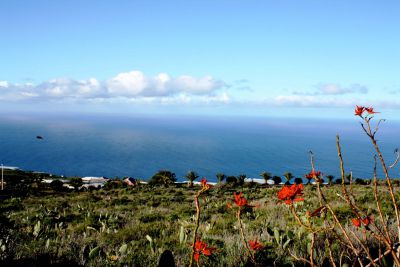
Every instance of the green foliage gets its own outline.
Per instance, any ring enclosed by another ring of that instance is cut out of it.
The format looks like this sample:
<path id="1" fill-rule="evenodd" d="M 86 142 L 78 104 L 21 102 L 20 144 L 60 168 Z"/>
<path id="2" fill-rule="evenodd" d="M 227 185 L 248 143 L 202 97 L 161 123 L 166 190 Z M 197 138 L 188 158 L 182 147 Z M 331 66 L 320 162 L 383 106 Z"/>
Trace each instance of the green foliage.
<path id="1" fill-rule="evenodd" d="M 237 184 L 241 186 L 244 184 L 245 180 L 247 177 L 245 174 L 241 174 L 237 176 Z"/>
<path id="2" fill-rule="evenodd" d="M 290 172 L 285 172 L 283 176 L 285 177 L 286 183 L 290 183 L 290 180 L 294 178 L 293 174 Z"/>
<path id="3" fill-rule="evenodd" d="M 55 179 L 57 180 L 53 180 L 50 184 L 50 186 L 54 191 L 58 191 L 59 192 L 64 190 L 63 183 L 61 180 Z"/>
<path id="4" fill-rule="evenodd" d="M 167 249 L 172 251 L 178 266 L 186 265 L 190 249 L 194 215 L 193 197 L 195 189 L 174 185 L 167 188 L 144 185 L 133 190 L 121 188 L 88 192 L 50 192 L 46 197 L 34 196 L 7 199 L 0 203 L 0 210 L 4 217 L 0 217 L 0 266 L 10 266 L 17 261 L 37 262 L 41 256 L 49 262 L 68 263 L 72 266 L 156 266 L 161 253 Z M 305 230 L 298 226 L 286 204 L 277 205 L 276 195 L 279 187 L 264 188 L 243 186 L 241 190 L 252 204 L 260 204 L 260 208 L 244 210 L 243 219 L 247 236 L 252 239 L 256 238 L 265 245 L 265 249 L 257 252 L 256 257 L 261 266 L 300 266 L 287 253 L 288 249 L 297 255 L 305 255 L 310 241 Z M 201 227 L 202 238 L 219 249 L 217 255 L 209 259 L 204 259 L 203 264 L 207 266 L 246 266 L 245 253 L 237 228 L 237 222 L 232 210 L 227 208 L 226 201 L 232 199 L 235 188 L 221 187 L 216 190 L 210 189 L 200 203 L 202 208 Z M 338 198 L 336 193 L 341 191 L 340 186 L 330 186 L 324 188 L 327 197 L 340 220 L 346 226 L 354 215 Z M 304 206 L 299 206 L 299 212 L 302 219 L 306 210 L 315 210 L 318 206 L 318 199 L 314 186 L 306 186 L 304 195 L 306 199 Z M 358 201 L 369 208 L 374 202 L 372 188 L 368 186 L 352 185 Z M 389 197 L 385 192 L 383 187 L 379 187 L 383 211 L 390 216 L 393 212 Z M 326 247 L 324 235 L 317 235 L 316 248 L 322 264 Z M 333 244 L 334 254 L 341 249 L 340 244 Z M 371 215 L 377 219 L 376 210 L 371 209 Z"/>
<path id="5" fill-rule="evenodd" d="M 272 178 L 271 173 L 267 172 L 263 172 L 259 175 L 266 181 L 264 182 L 268 183 L 266 182 Z"/>
<path id="6" fill-rule="evenodd" d="M 166 187 L 167 187 L 177 181 L 176 180 L 176 175 L 170 171 L 168 170 L 160 170 L 149 180 L 149 184 L 152 185 L 163 185 Z"/>
<path id="7" fill-rule="evenodd" d="M 193 185 L 193 181 L 197 179 L 200 176 L 194 171 L 188 171 L 188 172 L 185 176 L 189 181 L 189 187 L 192 187 Z"/>
<path id="8" fill-rule="evenodd" d="M 273 176 L 272 179 L 274 182 L 274 184 L 278 184 L 282 182 L 282 181 L 281 177 L 277 176 Z"/>
<path id="9" fill-rule="evenodd" d="M 230 176 L 226 177 L 226 183 L 232 185 L 236 185 L 237 183 L 237 178 L 234 176 Z"/>
<path id="10" fill-rule="evenodd" d="M 326 178 L 328 181 L 329 185 L 332 185 L 333 181 L 335 177 L 332 175 L 327 175 Z"/>
<path id="11" fill-rule="evenodd" d="M 83 185 L 83 182 L 81 178 L 77 177 L 74 177 L 70 179 L 69 184 L 77 190 Z"/>
<path id="12" fill-rule="evenodd" d="M 302 184 L 303 183 L 303 179 L 298 177 L 294 179 L 294 183 L 297 184 Z"/>
<path id="13" fill-rule="evenodd" d="M 220 184 L 226 179 L 226 175 L 223 173 L 217 173 L 216 176 L 219 184 L 220 182 Z"/>

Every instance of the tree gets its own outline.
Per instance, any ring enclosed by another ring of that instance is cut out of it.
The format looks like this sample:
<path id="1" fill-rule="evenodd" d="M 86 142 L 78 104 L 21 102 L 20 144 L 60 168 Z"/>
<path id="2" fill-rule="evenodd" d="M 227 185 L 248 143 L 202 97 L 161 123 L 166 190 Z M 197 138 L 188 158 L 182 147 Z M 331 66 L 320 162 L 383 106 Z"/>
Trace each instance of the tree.
<path id="1" fill-rule="evenodd" d="M 77 177 L 72 177 L 69 183 L 69 184 L 77 190 L 83 185 L 83 182 L 81 178 Z"/>
<path id="2" fill-rule="evenodd" d="M 237 176 L 237 181 L 240 186 L 242 186 L 244 183 L 247 176 L 245 175 L 247 174 L 241 174 Z"/>
<path id="3" fill-rule="evenodd" d="M 61 191 L 65 188 L 63 186 L 63 182 L 61 180 L 55 179 L 57 180 L 54 180 L 50 183 L 50 187 L 55 191 Z"/>
<path id="4" fill-rule="evenodd" d="M 193 187 L 193 181 L 197 179 L 199 176 L 196 172 L 192 171 L 188 171 L 186 175 L 185 176 L 189 181 L 189 187 Z"/>
<path id="5" fill-rule="evenodd" d="M 218 180 L 218 183 L 221 184 L 226 177 L 224 173 L 217 173 L 216 176 Z"/>
<path id="6" fill-rule="evenodd" d="M 281 177 L 277 176 L 273 176 L 272 179 L 274 182 L 274 184 L 280 184 L 282 181 Z"/>
<path id="7" fill-rule="evenodd" d="M 234 176 L 229 176 L 227 177 L 226 178 L 226 183 L 230 184 L 234 184 L 234 186 L 237 182 L 237 178 Z"/>
<path id="8" fill-rule="evenodd" d="M 333 184 L 333 181 L 335 177 L 332 175 L 327 175 L 326 177 L 328 180 L 328 184 L 331 185 Z"/>
<path id="9" fill-rule="evenodd" d="M 294 183 L 297 184 L 302 184 L 303 183 L 303 179 L 299 177 L 298 177 L 294 179 Z"/>
<path id="10" fill-rule="evenodd" d="M 295 177 L 293 175 L 291 172 L 287 172 L 282 176 L 284 176 L 286 180 L 285 184 L 290 184 L 290 180 Z"/>
<path id="11" fill-rule="evenodd" d="M 259 175 L 264 179 L 266 184 L 268 183 L 268 179 L 269 180 L 272 178 L 271 173 L 267 172 L 263 172 Z"/>
<path id="12" fill-rule="evenodd" d="M 171 184 L 175 183 L 177 179 L 175 173 L 172 172 L 168 170 L 160 170 L 149 180 L 149 184 L 156 185 L 162 184 L 166 187 L 167 187 Z"/>

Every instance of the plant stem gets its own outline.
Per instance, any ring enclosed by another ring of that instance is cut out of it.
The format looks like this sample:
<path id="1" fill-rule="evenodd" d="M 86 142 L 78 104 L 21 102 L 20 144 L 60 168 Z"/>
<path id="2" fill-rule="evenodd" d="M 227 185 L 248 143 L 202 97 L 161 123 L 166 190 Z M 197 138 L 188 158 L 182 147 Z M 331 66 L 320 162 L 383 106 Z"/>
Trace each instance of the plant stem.
<path id="1" fill-rule="evenodd" d="M 189 267 L 192 267 L 195 253 L 195 245 L 197 237 L 197 232 L 199 227 L 200 213 L 199 197 L 201 193 L 201 191 L 197 193 L 195 197 L 196 215 L 196 223 L 194 232 L 193 236 L 192 253 L 191 255 Z"/>
<path id="2" fill-rule="evenodd" d="M 238 222 L 239 222 L 239 226 L 242 239 L 244 245 L 246 249 L 246 251 L 252 262 L 256 265 L 256 260 L 255 262 L 254 256 L 249 247 L 247 241 L 245 237 L 243 226 L 241 218 L 241 209 L 239 206 L 239 209 L 236 214 Z"/>
<path id="3" fill-rule="evenodd" d="M 377 132 L 379 124 L 377 126 L 373 134 L 371 128 L 370 124 L 370 120 L 365 117 L 363 118 L 366 123 L 368 128 L 367 130 L 362 126 L 364 130 L 370 138 L 381 162 L 382 167 L 384 172 L 386 181 L 388 186 L 392 202 L 395 211 L 397 223 L 398 240 L 400 243 L 400 217 L 398 207 L 394 193 L 393 185 L 392 184 L 385 161 L 377 143 L 375 137 L 375 133 Z M 398 260 L 400 252 L 398 250 L 397 253 L 397 260 Z"/>

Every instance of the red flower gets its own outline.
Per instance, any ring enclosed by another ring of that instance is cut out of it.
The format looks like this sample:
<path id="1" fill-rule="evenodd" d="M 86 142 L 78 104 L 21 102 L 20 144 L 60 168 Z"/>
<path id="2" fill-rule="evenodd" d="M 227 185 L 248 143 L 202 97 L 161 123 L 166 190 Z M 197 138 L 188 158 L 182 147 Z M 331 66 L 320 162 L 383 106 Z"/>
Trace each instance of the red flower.
<path id="1" fill-rule="evenodd" d="M 199 239 L 197 239 L 195 243 L 195 247 L 194 248 L 195 252 L 194 257 L 195 261 L 198 262 L 200 254 L 202 254 L 206 256 L 211 256 L 216 250 L 217 249 L 213 247 L 209 247 L 206 243 L 203 242 Z"/>
<path id="2" fill-rule="evenodd" d="M 303 201 L 304 199 L 303 197 L 299 197 L 303 195 L 303 185 L 301 184 L 294 184 L 290 186 L 283 186 L 281 190 L 278 193 L 278 197 L 279 199 L 284 201 L 285 203 L 290 205 L 291 203 L 292 205 L 293 201 Z"/>
<path id="3" fill-rule="evenodd" d="M 251 250 L 257 251 L 255 250 L 262 250 L 264 247 L 261 243 L 256 240 L 252 241 L 253 240 L 249 240 L 249 243 Z"/>
<path id="4" fill-rule="evenodd" d="M 373 220 L 371 216 L 368 216 L 362 219 L 363 224 L 367 227 L 368 225 L 369 227 L 369 225 Z"/>
<path id="5" fill-rule="evenodd" d="M 366 106 L 365 111 L 369 112 L 367 113 L 369 114 L 373 114 L 378 113 L 380 112 L 375 112 L 372 107 L 368 107 L 368 109 Z"/>
<path id="6" fill-rule="evenodd" d="M 368 216 L 361 219 L 355 218 L 351 218 L 351 220 L 354 226 L 359 227 L 361 227 L 362 223 L 367 229 L 369 225 L 373 220 L 374 219 L 370 216 Z"/>
<path id="7" fill-rule="evenodd" d="M 304 176 L 308 179 L 310 179 L 308 180 L 314 179 L 318 180 L 321 175 L 321 172 L 319 171 L 312 170 L 312 171 Z"/>
<path id="8" fill-rule="evenodd" d="M 208 190 L 210 187 L 209 183 L 208 185 L 207 183 L 207 179 L 204 177 L 203 177 L 201 182 L 202 188 L 202 190 Z"/>
<path id="9" fill-rule="evenodd" d="M 355 115 L 357 116 L 361 116 L 362 114 L 366 109 L 365 107 L 356 105 L 355 111 Z"/>
<path id="10" fill-rule="evenodd" d="M 361 227 L 361 220 L 357 218 L 351 218 L 351 220 L 354 226 L 357 227 Z"/>
<path id="11" fill-rule="evenodd" d="M 241 192 L 238 194 L 237 195 L 235 191 L 234 196 L 234 204 L 235 202 L 237 206 L 242 207 L 248 206 L 248 202 L 246 198 L 242 196 L 242 192 Z"/>

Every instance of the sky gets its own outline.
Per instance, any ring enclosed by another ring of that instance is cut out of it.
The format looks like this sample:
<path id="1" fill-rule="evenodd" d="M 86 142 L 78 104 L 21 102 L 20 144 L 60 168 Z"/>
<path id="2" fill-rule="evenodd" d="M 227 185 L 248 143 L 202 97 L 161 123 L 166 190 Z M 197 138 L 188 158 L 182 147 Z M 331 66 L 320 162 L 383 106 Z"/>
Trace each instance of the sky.
<path id="1" fill-rule="evenodd" d="M 236 116 L 341 117 L 353 117 L 355 105 L 373 106 L 388 118 L 397 118 L 400 111 L 400 45 L 400 3 L 396 1 L 343 0 L 327 1 L 255 1 L 249 0 L 155 1 L 47 0 L 24 1 L 18 0 L 0 1 L 0 112 L 48 112 L 158 114 L 225 116 Z"/>

